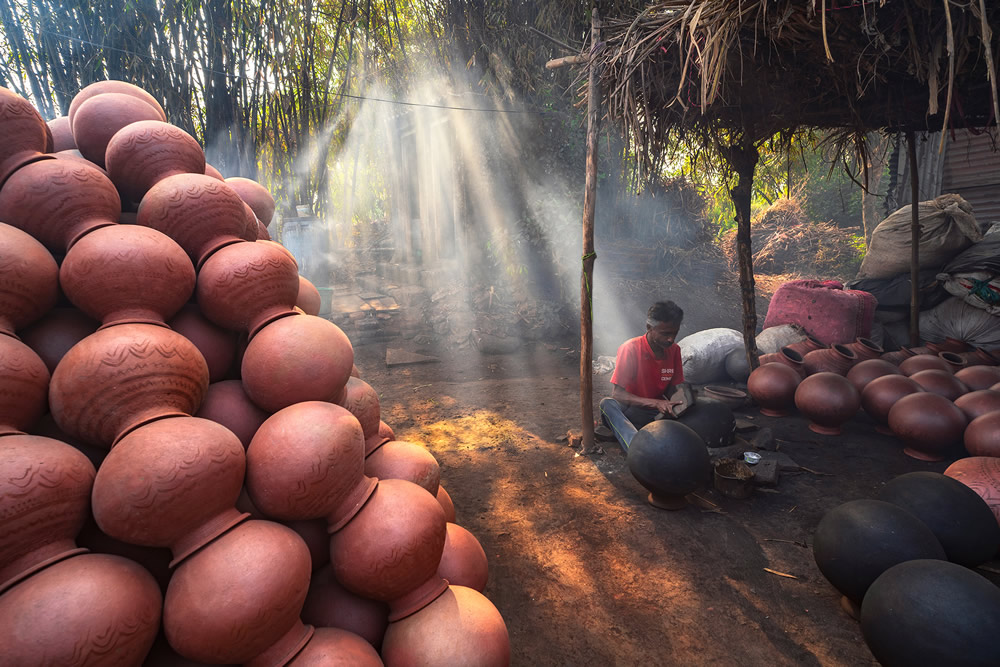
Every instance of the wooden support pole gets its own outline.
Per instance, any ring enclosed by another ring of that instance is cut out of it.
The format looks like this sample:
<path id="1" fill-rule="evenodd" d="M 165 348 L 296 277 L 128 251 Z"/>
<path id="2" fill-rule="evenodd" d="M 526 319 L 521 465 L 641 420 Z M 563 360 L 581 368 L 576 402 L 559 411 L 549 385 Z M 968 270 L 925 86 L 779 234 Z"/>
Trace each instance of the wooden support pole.
<path id="1" fill-rule="evenodd" d="M 755 336 L 757 321 L 755 297 L 755 282 L 752 263 L 751 236 L 751 208 L 753 180 L 755 169 L 759 159 L 759 153 L 751 138 L 743 137 L 740 144 L 730 148 L 728 157 L 730 165 L 738 177 L 737 184 L 730 192 L 737 216 L 737 248 L 743 317 L 743 335 L 748 364 L 752 371 L 759 366 L 759 356 Z"/>
<path id="2" fill-rule="evenodd" d="M 914 131 L 906 131 L 911 188 L 911 248 L 910 267 L 911 291 L 909 341 L 911 347 L 918 346 L 920 341 L 919 326 L 920 296 L 919 287 L 919 250 L 920 230 L 918 205 L 919 201 L 919 175 L 916 155 L 915 136 Z"/>

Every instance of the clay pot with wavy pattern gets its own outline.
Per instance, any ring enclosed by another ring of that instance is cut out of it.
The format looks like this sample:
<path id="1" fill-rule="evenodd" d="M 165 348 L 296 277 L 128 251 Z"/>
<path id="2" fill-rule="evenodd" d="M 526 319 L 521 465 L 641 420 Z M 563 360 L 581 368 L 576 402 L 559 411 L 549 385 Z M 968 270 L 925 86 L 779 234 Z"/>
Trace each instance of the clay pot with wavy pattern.
<path id="1" fill-rule="evenodd" d="M 802 378 L 806 377 L 807 373 L 803 364 L 803 359 L 800 353 L 787 346 L 780 349 L 777 353 L 767 354 L 760 356 L 759 361 L 760 365 L 771 363 L 781 363 L 790 367 Z"/>
<path id="2" fill-rule="evenodd" d="M 195 416 L 213 421 L 224 426 L 235 434 L 246 450 L 259 428 L 270 415 L 253 404 L 243 389 L 242 383 L 238 380 L 223 380 L 209 385 L 202 403 Z"/>
<path id="3" fill-rule="evenodd" d="M 808 353 L 812 351 L 827 348 L 824 344 L 809 334 L 805 339 L 796 343 L 786 346 L 790 349 L 798 353 L 800 357 L 804 357 Z"/>
<path id="4" fill-rule="evenodd" d="M 166 121 L 167 117 L 161 105 L 153 96 L 143 89 L 133 84 L 117 80 L 105 80 L 90 84 L 79 91 L 74 97 L 70 104 L 67 115 L 70 119 L 71 129 L 77 111 L 82 104 L 93 97 L 104 94 L 122 94 L 129 95 L 148 104 L 158 112 L 159 120 Z"/>
<path id="5" fill-rule="evenodd" d="M 376 650 L 366 640 L 354 633 L 342 629 L 318 627 L 306 646 L 288 663 L 289 667 L 331 667 L 337 665 L 356 667 L 380 667 L 384 664 Z"/>
<path id="6" fill-rule="evenodd" d="M 460 586 L 449 586 L 445 592 L 427 607 L 412 615 L 391 623 L 386 633 L 381 654 L 386 665 L 423 664 L 507 666 L 510 662 L 509 636 L 502 617 L 494 605 L 482 594 L 472 589 Z"/>
<path id="7" fill-rule="evenodd" d="M 215 383 L 223 380 L 233 366 L 236 354 L 237 337 L 235 333 L 216 325 L 203 316 L 195 304 L 187 304 L 167 323 L 170 328 L 184 336 L 194 344 L 205 358 L 209 371 L 210 382 Z"/>
<path id="8" fill-rule="evenodd" d="M 83 554 L 52 565 L 16 585 L 0 597 L 0 638 L 4 665 L 140 665 L 156 638 L 161 616 L 162 598 L 159 588 L 151 575 L 139 565 L 125 558 L 102 554 Z"/>
<path id="9" fill-rule="evenodd" d="M 97 169 L 77 162 L 54 159 L 31 164 L 18 170 L 0 189 L 0 207 L 4 222 L 24 230 L 57 255 L 61 255 L 84 235 L 96 229 L 117 224 L 122 210 L 120 197 L 111 181 Z"/>
<path id="10" fill-rule="evenodd" d="M 89 167 L 98 171 L 105 176 L 107 176 L 106 170 L 88 160 L 76 149 L 70 149 L 53 153 L 52 156 L 58 160 L 63 160 Z"/>
<path id="11" fill-rule="evenodd" d="M 331 565 L 327 565 L 313 573 L 305 603 L 302 610 L 302 621 L 316 626 L 337 628 L 354 633 L 362 637 L 376 649 L 380 649 L 388 623 L 389 608 L 386 603 L 368 599 L 350 592 L 337 581 Z M 330 540 L 326 539 L 323 544 L 328 549 Z"/>
<path id="12" fill-rule="evenodd" d="M 832 372 L 843 377 L 858 360 L 854 351 L 844 345 L 836 344 L 828 348 L 807 353 L 803 358 L 803 362 L 807 375 L 823 372 Z"/>
<path id="13" fill-rule="evenodd" d="M 834 373 L 818 372 L 804 379 L 797 387 L 794 398 L 796 406 L 802 414 L 810 420 L 809 429 L 817 433 L 828 435 L 840 435 L 841 425 L 854 417 L 860 407 L 860 394 L 852 383 L 842 376 Z"/>
<path id="14" fill-rule="evenodd" d="M 27 100 L 6 88 L 0 86 L 0 136 L 4 137 L 0 153 L 0 188 L 4 185 L 6 180 L 19 169 L 35 161 L 52 159 L 45 154 L 49 137 L 48 128 L 41 116 Z"/>
<path id="15" fill-rule="evenodd" d="M 307 314 L 318 316 L 321 306 L 321 298 L 318 290 L 312 282 L 300 275 L 299 278 L 299 293 L 295 304 Z"/>
<path id="16" fill-rule="evenodd" d="M 247 517 L 236 510 L 235 503 L 241 492 L 246 465 L 244 450 L 237 437 L 226 428 L 212 421 L 190 417 L 174 417 L 154 421 L 135 429 L 119 440 L 105 459 L 98 471 L 93 490 L 93 514 L 100 528 L 111 537 L 142 546 L 170 548 L 174 557 L 170 567 L 175 567 L 194 552 Z"/>
<path id="17" fill-rule="evenodd" d="M 149 421 L 167 416 L 189 416 L 198 409 L 208 386 L 208 371 L 203 357 L 189 340 L 165 327 L 145 324 L 123 324 L 101 330 L 81 341 L 68 352 L 54 372 L 49 390 L 50 409 L 57 424 L 68 434 L 90 444 L 108 447 L 129 431 Z"/>
<path id="18" fill-rule="evenodd" d="M 873 341 L 867 338 L 859 337 L 852 343 L 845 345 L 850 348 L 855 354 L 859 363 L 866 360 L 877 359 L 884 353 L 884 349 Z"/>
<path id="19" fill-rule="evenodd" d="M 75 308 L 64 307 L 52 309 L 34 324 L 21 331 L 20 338 L 38 354 L 51 374 L 65 355 L 75 344 L 97 331 L 99 323 Z"/>
<path id="20" fill-rule="evenodd" d="M 880 358 L 893 364 L 898 366 L 904 360 L 914 356 L 918 354 L 910 348 L 903 346 L 898 351 L 886 352 Z"/>
<path id="21" fill-rule="evenodd" d="M 948 371 L 936 369 L 928 369 L 913 374 L 910 376 L 924 391 L 940 395 L 952 401 L 968 392 L 968 387 Z"/>
<path id="22" fill-rule="evenodd" d="M 130 124 L 117 132 L 108 143 L 105 160 L 109 177 L 128 201 L 139 202 L 148 191 L 160 181 L 170 176 L 183 173 L 205 174 L 205 159 L 204 152 L 196 140 L 180 128 L 164 122 L 147 120 Z"/>
<path id="23" fill-rule="evenodd" d="M 870 381 L 861 393 L 861 407 L 877 423 L 876 431 L 888 435 L 893 435 L 888 426 L 888 415 L 893 405 L 901 398 L 910 394 L 924 391 L 915 381 L 901 374 L 893 374 L 880 377 Z"/>
<path id="24" fill-rule="evenodd" d="M 254 403 L 266 411 L 274 412 L 293 404 L 305 401 L 332 401 L 341 396 L 348 380 L 353 361 L 353 349 L 347 337 L 339 327 L 325 319 L 307 315 L 282 318 L 269 324 L 250 340 L 241 364 L 241 376 L 245 391 Z"/>
<path id="25" fill-rule="evenodd" d="M 248 204 L 256 217 L 265 227 L 269 227 L 274 214 L 275 204 L 273 197 L 266 187 L 253 180 L 241 177 L 226 178 L 226 183 L 236 191 L 244 202 Z"/>
<path id="26" fill-rule="evenodd" d="M 128 543 L 112 537 L 102 531 L 91 516 L 77 538 L 77 543 L 91 552 L 118 556 L 129 559 L 143 566 L 155 579 L 160 589 L 161 593 L 165 593 L 171 574 L 169 564 L 171 560 L 171 554 L 170 549 L 146 547 Z"/>
<path id="27" fill-rule="evenodd" d="M 279 318 L 292 314 L 298 292 L 298 273 L 296 263 L 287 255 L 270 244 L 251 242 L 240 242 L 220 248 L 200 267 L 196 290 L 198 303 L 204 315 L 213 322 L 228 329 L 249 332 L 251 339 L 263 327 Z"/>
<path id="28" fill-rule="evenodd" d="M 76 108 L 72 124 L 73 137 L 76 147 L 85 158 L 100 166 L 105 168 L 105 154 L 107 146 L 114 134 L 131 123 L 142 121 L 162 121 L 159 111 L 146 102 L 134 96 L 120 93 L 105 93 L 88 98 Z"/>
<path id="29" fill-rule="evenodd" d="M 753 371 L 747 381 L 748 392 L 760 408 L 761 413 L 768 416 L 777 417 L 786 416 L 794 405 L 794 397 L 796 389 L 802 378 L 795 370 L 783 364 L 769 363 L 761 366 Z"/>
<path id="30" fill-rule="evenodd" d="M 151 188 L 143 198 L 138 211 L 138 224 L 147 226 L 167 234 L 180 245 L 199 269 L 211 254 L 221 248 L 239 241 L 253 241 L 257 239 L 256 227 L 247 224 L 243 203 L 238 194 L 223 182 L 202 174 L 178 174 L 164 179 Z"/>
<path id="31" fill-rule="evenodd" d="M 413 442 L 399 441 L 387 441 L 365 456 L 365 474 L 376 479 L 403 479 L 416 484 L 436 496 L 440 479 L 440 467 L 434 456 L 425 447 Z"/>
<path id="32" fill-rule="evenodd" d="M 0 334 L 15 336 L 15 332 L 39 319 L 54 306 L 58 297 L 58 266 L 50 253 L 39 242 L 23 231 L 10 225 L 0 223 Z"/>
<path id="33" fill-rule="evenodd" d="M 381 423 L 380 416 L 380 405 L 377 392 L 369 385 L 361 379 L 351 376 L 347 380 L 344 394 L 337 403 L 353 414 L 360 422 L 366 439 L 378 435 Z M 370 450 L 365 453 L 370 454 Z"/>
<path id="34" fill-rule="evenodd" d="M 969 454 L 973 456 L 1000 457 L 1000 412 L 994 410 L 980 415 L 971 420 L 964 432 L 964 445 Z"/>
<path id="35" fill-rule="evenodd" d="M 170 645 L 182 656 L 205 663 L 239 663 L 252 666 L 283 665 L 307 643 L 313 632 L 313 627 L 302 625 L 299 615 L 308 590 L 311 569 L 308 550 L 295 531 L 277 523 L 251 520 L 238 525 L 189 557 L 176 568 L 169 584 L 164 603 L 163 626 Z"/>
<path id="36" fill-rule="evenodd" d="M 996 366 L 974 365 L 958 370 L 954 376 L 962 382 L 972 391 L 988 389 L 1000 381 L 1000 367 Z"/>
<path id="37" fill-rule="evenodd" d="M 855 387 L 861 393 L 865 386 L 874 379 L 888 375 L 903 375 L 895 365 L 878 358 L 863 360 L 857 364 L 847 373 L 846 377 Z"/>
<path id="38" fill-rule="evenodd" d="M 902 397 L 889 409 L 888 424 L 893 433 L 907 445 L 903 452 L 914 458 L 925 461 L 940 461 L 950 454 L 952 449 L 961 444 L 967 420 L 963 412 L 944 396 L 924 391 Z"/>
<path id="39" fill-rule="evenodd" d="M 992 412 L 1000 411 L 1000 391 L 996 391 L 988 389 L 984 389 L 967 393 L 954 400 L 955 405 L 961 409 L 966 416 L 970 423 L 977 418 L 985 414 Z"/>
<path id="40" fill-rule="evenodd" d="M 93 231 L 74 245 L 66 255 L 61 265 L 59 277 L 64 293 L 73 304 L 88 315 L 102 322 L 102 328 L 125 323 L 142 323 L 163 325 L 187 303 L 194 291 L 196 275 L 190 260 L 178 244 L 161 232 L 137 225 L 117 225 Z"/>
<path id="41" fill-rule="evenodd" d="M 61 116 L 46 122 L 53 139 L 52 149 L 49 153 L 57 153 L 63 151 L 77 149 L 73 136 L 69 118 L 68 116 Z"/>
<path id="42" fill-rule="evenodd" d="M 444 510 L 447 521 L 452 523 L 456 523 L 456 512 L 454 504 L 450 496 L 442 484 L 439 484 L 436 497 L 443 510 Z"/>
<path id="43" fill-rule="evenodd" d="M 50 375 L 44 363 L 32 349 L 12 336 L 0 336 L 0 376 L 3 380 L 3 391 L 0 391 L 0 435 L 14 434 L 28 431 L 46 411 L 46 397 L 50 383 Z"/>
<path id="44" fill-rule="evenodd" d="M 470 531 L 454 523 L 448 523 L 444 550 L 438 568 L 438 574 L 452 585 L 463 586 L 474 589 L 482 593 L 485 589 L 488 579 L 488 561 L 485 552 L 479 542 Z"/>
<path id="45" fill-rule="evenodd" d="M 921 371 L 933 369 L 946 371 L 950 373 L 952 372 L 948 362 L 935 354 L 919 354 L 902 361 L 899 365 L 899 369 L 904 375 L 911 376 Z"/>
<path id="46" fill-rule="evenodd" d="M 219 181 L 225 181 L 225 178 L 217 168 L 210 164 L 206 163 L 205 175 L 209 176 Z"/>
<path id="47" fill-rule="evenodd" d="M 944 474 L 961 482 L 977 493 L 988 505 L 999 523 L 1000 521 L 1000 458 L 980 456 L 975 456 L 958 460 L 952 464 L 945 470 Z"/>
<path id="48" fill-rule="evenodd" d="M 0 524 L 0 593 L 44 567 L 84 551 L 74 541 L 90 514 L 90 496 L 95 474 L 94 467 L 84 454 L 67 444 L 50 438 L 31 435 L 9 435 L 0 438 Z"/>
<path id="49" fill-rule="evenodd" d="M 258 220 L 256 224 L 257 224 L 257 235 L 255 239 L 265 241 L 271 241 L 272 239 L 266 227 L 263 223 Z"/>

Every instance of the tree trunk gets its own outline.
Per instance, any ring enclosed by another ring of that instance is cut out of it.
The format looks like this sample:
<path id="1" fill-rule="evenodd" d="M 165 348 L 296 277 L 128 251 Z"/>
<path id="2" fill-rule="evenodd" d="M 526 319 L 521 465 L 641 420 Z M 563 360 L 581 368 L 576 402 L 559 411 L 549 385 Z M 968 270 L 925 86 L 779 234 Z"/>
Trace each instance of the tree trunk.
<path id="1" fill-rule="evenodd" d="M 738 179 L 737 184 L 730 192 L 737 216 L 737 233 L 736 237 L 743 313 L 743 336 L 748 363 L 751 369 L 755 369 L 759 364 L 759 355 L 755 338 L 757 320 L 755 298 L 755 283 L 752 262 L 751 237 L 751 206 L 754 172 L 759 159 L 759 154 L 753 141 L 744 136 L 739 145 L 730 147 L 728 151 L 728 160 Z"/>

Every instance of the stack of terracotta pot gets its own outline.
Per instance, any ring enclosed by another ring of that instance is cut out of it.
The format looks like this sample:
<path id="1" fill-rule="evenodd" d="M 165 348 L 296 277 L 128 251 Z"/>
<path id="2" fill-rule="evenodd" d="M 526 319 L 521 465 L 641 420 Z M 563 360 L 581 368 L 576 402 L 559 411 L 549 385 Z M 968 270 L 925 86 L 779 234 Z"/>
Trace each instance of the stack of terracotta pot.
<path id="1" fill-rule="evenodd" d="M 397 441 L 380 417 L 377 393 L 357 376 L 351 343 L 338 326 L 318 317 L 318 292 L 300 276 L 293 255 L 266 237 L 275 202 L 265 188 L 247 179 L 221 179 L 194 138 L 172 125 L 151 95 L 124 82 L 101 82 L 79 92 L 67 117 L 47 125 L 25 99 L 0 87 L 0 333 L 0 443 L 0 638 L 5 664 L 141 664 L 163 629 L 150 663 L 174 654 L 208 664 L 508 664 L 510 647 L 503 619 L 484 595 L 487 557 L 473 536 L 457 524 L 434 457 L 418 444 Z M 87 523 L 86 544 L 120 555 L 89 553 L 74 542 Z"/>

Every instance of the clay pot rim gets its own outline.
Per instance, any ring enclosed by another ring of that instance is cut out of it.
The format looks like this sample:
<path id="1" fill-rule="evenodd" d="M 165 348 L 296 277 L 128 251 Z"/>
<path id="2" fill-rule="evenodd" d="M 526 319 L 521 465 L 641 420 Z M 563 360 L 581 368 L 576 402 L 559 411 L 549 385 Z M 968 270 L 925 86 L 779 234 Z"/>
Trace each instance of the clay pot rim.
<path id="1" fill-rule="evenodd" d="M 711 392 L 719 394 L 728 398 L 739 399 L 743 399 L 747 398 L 747 393 L 741 390 L 735 388 L 718 385 L 706 385 L 703 389 L 707 392 Z"/>
<path id="2" fill-rule="evenodd" d="M 4 581 L 0 582 L 0 595 L 8 591 L 16 585 L 49 566 L 54 564 L 81 554 L 90 553 L 90 549 L 79 547 L 67 550 L 34 564 L 30 567 L 19 572 L 11 578 Z"/>
<path id="3" fill-rule="evenodd" d="M 851 360 L 858 358 L 855 352 L 844 344 L 833 344 L 828 348 L 846 357 Z"/>
<path id="4" fill-rule="evenodd" d="M 870 339 L 863 337 L 858 337 L 854 342 L 861 345 L 864 347 L 869 349 L 873 352 L 880 354 L 884 353 L 884 349 L 880 346 Z"/>
<path id="5" fill-rule="evenodd" d="M 803 355 L 797 351 L 787 346 L 785 346 L 779 349 L 779 353 L 794 363 L 800 364 L 803 363 Z"/>
<path id="6" fill-rule="evenodd" d="M 942 351 L 937 353 L 937 356 L 952 365 L 966 366 L 967 362 L 957 353 L 949 351 Z"/>

